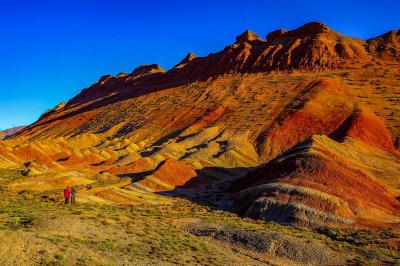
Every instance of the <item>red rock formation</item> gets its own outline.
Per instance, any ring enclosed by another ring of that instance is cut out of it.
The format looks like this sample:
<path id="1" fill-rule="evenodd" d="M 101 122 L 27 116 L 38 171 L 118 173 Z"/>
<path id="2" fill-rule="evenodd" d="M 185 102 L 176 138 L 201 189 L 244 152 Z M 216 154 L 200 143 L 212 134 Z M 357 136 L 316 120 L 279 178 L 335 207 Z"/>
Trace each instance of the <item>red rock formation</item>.
<path id="1" fill-rule="evenodd" d="M 277 70 L 306 69 L 315 69 L 337 68 L 350 66 L 355 64 L 368 62 L 370 57 L 365 49 L 365 41 L 347 37 L 330 29 L 324 24 L 316 22 L 312 22 L 292 31 L 281 30 L 275 31 L 266 36 L 268 40 L 264 41 L 253 32 L 246 31 L 236 38 L 236 43 L 227 47 L 222 51 L 194 61 L 179 71 L 173 69 L 165 74 L 176 80 L 181 79 L 203 79 L 212 76 L 231 73 L 266 72 Z"/>
<path id="2" fill-rule="evenodd" d="M 372 38 L 367 41 L 368 45 L 367 50 L 381 59 L 388 60 L 400 60 L 400 30 L 394 30 L 389 32 L 378 37 Z"/>
<path id="3" fill-rule="evenodd" d="M 240 35 L 236 37 L 236 42 L 239 43 L 247 42 L 260 41 L 262 40 L 257 34 L 251 31 L 247 30 Z"/>
<path id="4" fill-rule="evenodd" d="M 295 100 L 280 113 L 275 123 L 258 137 L 258 149 L 262 158 L 267 159 L 272 158 L 300 142 L 305 140 L 315 134 L 328 134 L 337 128 L 346 118 L 353 109 L 353 103 L 348 91 L 346 85 L 337 80 L 331 79 L 326 79 L 318 81 L 312 82 L 306 85 L 300 85 L 301 90 Z"/>
<path id="5" fill-rule="evenodd" d="M 144 83 L 154 83 L 158 76 L 165 72 L 159 65 L 155 64 L 148 65 L 142 65 L 135 68 L 131 74 L 120 74 L 116 76 L 109 75 L 105 75 L 100 78 L 98 82 L 85 89 L 75 97 L 70 100 L 67 104 L 69 106 L 83 103 L 88 102 L 117 94 L 119 93 L 126 92 L 137 86 L 140 86 Z"/>
<path id="6" fill-rule="evenodd" d="M 150 65 L 142 65 L 134 69 L 135 70 L 131 73 L 131 77 L 133 78 L 142 77 L 151 74 L 158 73 L 162 73 L 166 71 L 160 67 L 160 66 L 156 64 L 152 64 Z"/>
<path id="7" fill-rule="evenodd" d="M 111 174 L 117 175 L 122 174 L 128 174 L 144 172 L 152 170 L 153 166 L 149 161 L 142 158 L 139 158 L 139 159 L 132 163 L 126 165 L 116 166 L 107 171 Z"/>
<path id="8" fill-rule="evenodd" d="M 194 60 L 194 59 L 198 57 L 193 53 L 191 53 L 191 52 L 187 54 L 182 61 L 175 66 L 173 67 L 176 69 L 182 68 L 187 64 Z"/>
<path id="9" fill-rule="evenodd" d="M 396 195 L 386 184 L 388 176 L 394 177 L 400 173 L 398 168 L 392 166 L 396 165 L 395 161 L 386 161 L 388 168 L 375 173 L 369 169 L 377 167 L 384 161 L 379 153 L 365 151 L 364 148 L 350 148 L 322 136 L 316 137 L 294 147 L 270 162 L 249 173 L 235 182 L 233 189 L 239 192 L 235 196 L 235 202 L 236 210 L 249 216 L 274 220 L 279 222 L 312 225 L 320 225 L 350 223 L 364 224 L 369 226 L 387 223 L 396 223 L 400 214 L 400 204 L 396 199 Z"/>
<path id="10" fill-rule="evenodd" d="M 386 150 L 386 151 L 393 152 L 394 148 L 393 140 L 390 132 L 386 127 L 384 122 L 369 111 L 365 109 L 358 109 L 348 118 L 344 122 L 331 136 L 335 139 L 339 140 L 345 137 L 350 137 L 354 139 L 360 140 L 369 145 L 375 147 Z"/>
<path id="11" fill-rule="evenodd" d="M 148 187 L 156 191 L 166 191 L 171 190 L 176 187 L 183 185 L 197 175 L 195 170 L 190 166 L 184 162 L 178 161 L 174 159 L 167 159 L 158 166 L 155 170 L 152 175 L 156 180 L 154 180 L 147 178 L 138 182 L 143 186 Z M 157 182 L 158 179 L 162 182 Z"/>
<path id="12" fill-rule="evenodd" d="M 116 93 L 133 91 L 136 87 L 157 85 L 162 87 L 170 86 L 172 84 L 192 82 L 196 80 L 203 80 L 225 74 L 240 73 L 249 73 L 279 71 L 304 70 L 320 71 L 325 69 L 355 67 L 368 63 L 374 58 L 378 60 L 388 58 L 399 60 L 399 31 L 393 31 L 379 37 L 370 39 L 366 41 L 345 36 L 318 22 L 310 22 L 295 30 L 279 30 L 269 33 L 266 42 L 252 31 L 246 31 L 236 37 L 236 42 L 226 47 L 220 52 L 212 53 L 205 57 L 197 57 L 191 52 L 177 65 L 165 73 L 157 64 L 140 66 L 130 74 L 114 76 L 108 75 L 102 77 L 99 81 L 83 91 L 68 103 L 70 105 L 87 102 Z"/>

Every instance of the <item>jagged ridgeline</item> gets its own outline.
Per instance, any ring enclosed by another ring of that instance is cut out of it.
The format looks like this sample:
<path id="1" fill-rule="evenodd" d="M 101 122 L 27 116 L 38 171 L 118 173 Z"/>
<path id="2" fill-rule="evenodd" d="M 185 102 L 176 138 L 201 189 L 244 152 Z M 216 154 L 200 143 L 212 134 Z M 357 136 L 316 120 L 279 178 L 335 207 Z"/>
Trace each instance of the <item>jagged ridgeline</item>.
<path id="1" fill-rule="evenodd" d="M 25 177 L 12 181 L 10 186 L 14 191 L 33 190 L 42 191 L 61 188 L 67 185 L 82 185 L 81 198 L 82 202 L 104 202 L 135 203 L 160 201 L 177 195 L 236 212 L 242 215 L 285 223 L 312 226 L 389 226 L 400 222 L 399 188 L 400 184 L 400 31 L 392 31 L 375 38 L 363 40 L 343 35 L 318 22 L 312 22 L 293 30 L 279 30 L 269 33 L 265 39 L 250 31 L 246 31 L 237 37 L 235 42 L 220 51 L 201 58 L 191 53 L 171 69 L 166 71 L 156 64 L 138 66 L 131 74 L 106 75 L 67 102 L 48 111 L 35 123 L 9 136 L 0 143 L 0 167 L 24 169 Z"/>

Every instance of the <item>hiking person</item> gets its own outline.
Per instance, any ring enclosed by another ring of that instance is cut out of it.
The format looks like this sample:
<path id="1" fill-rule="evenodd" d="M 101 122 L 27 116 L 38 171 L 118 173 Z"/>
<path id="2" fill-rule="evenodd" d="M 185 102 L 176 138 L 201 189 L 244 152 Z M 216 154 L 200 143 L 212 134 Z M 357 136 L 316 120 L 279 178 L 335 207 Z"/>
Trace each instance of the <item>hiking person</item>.
<path id="1" fill-rule="evenodd" d="M 71 190 L 69 186 L 67 186 L 64 190 L 65 205 L 69 204 L 71 194 Z"/>
<path id="2" fill-rule="evenodd" d="M 74 205 L 75 205 L 75 200 L 77 191 L 76 190 L 73 186 L 71 189 L 71 204 Z"/>

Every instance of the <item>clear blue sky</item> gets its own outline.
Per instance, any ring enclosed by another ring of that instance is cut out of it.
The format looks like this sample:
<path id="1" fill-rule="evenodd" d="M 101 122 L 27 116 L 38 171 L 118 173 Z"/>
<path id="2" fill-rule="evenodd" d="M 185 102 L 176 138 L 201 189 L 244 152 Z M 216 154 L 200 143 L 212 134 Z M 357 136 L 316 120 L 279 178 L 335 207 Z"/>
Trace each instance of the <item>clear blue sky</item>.
<path id="1" fill-rule="evenodd" d="M 397 0 L 331 1 L 261 1 L 212 0 L 190 1 L 134 1 L 50 0 L 46 1 L 0 0 L 0 129 L 32 123 L 47 109 L 62 101 L 66 101 L 97 80 L 102 74 L 116 74 L 120 72 L 131 72 L 135 66 L 146 63 L 158 63 L 167 70 L 179 61 L 190 51 L 202 56 L 217 51 L 234 41 L 235 36 L 249 28 L 262 36 L 273 30 L 280 28 L 292 29 L 310 21 L 322 21 L 332 28 L 345 34 L 362 38 L 369 38 L 400 27 L 400 4 Z"/>

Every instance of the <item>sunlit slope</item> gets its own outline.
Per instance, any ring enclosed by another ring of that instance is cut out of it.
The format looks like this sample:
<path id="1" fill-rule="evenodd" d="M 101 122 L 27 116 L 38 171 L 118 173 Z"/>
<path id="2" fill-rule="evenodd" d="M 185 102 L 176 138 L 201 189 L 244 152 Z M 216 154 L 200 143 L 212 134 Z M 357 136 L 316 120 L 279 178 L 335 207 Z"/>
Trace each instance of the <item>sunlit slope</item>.
<path id="1" fill-rule="evenodd" d="M 215 80 L 171 88 L 136 97 L 108 103 L 106 98 L 104 104 L 96 103 L 60 110 L 27 128 L 18 136 L 19 141 L 40 139 L 72 136 L 84 133 L 106 133 L 109 138 L 129 136 L 134 142 L 146 141 L 146 145 L 158 144 L 184 133 L 195 132 L 205 127 L 216 126 L 226 135 L 233 136 L 246 134 L 250 142 L 254 144 L 261 140 L 262 145 L 258 144 L 263 156 L 276 153 L 277 147 L 269 148 L 264 138 L 280 128 L 279 123 L 288 124 L 294 128 L 303 126 L 301 122 L 311 118 L 332 121 L 309 121 L 324 131 L 335 128 L 351 109 L 352 104 L 365 105 L 379 116 L 384 118 L 396 141 L 399 134 L 398 102 L 400 97 L 400 89 L 398 84 L 398 77 L 393 67 L 381 72 L 391 73 L 382 78 L 379 73 L 367 80 L 365 69 L 352 72 L 337 72 L 320 74 L 312 73 L 281 75 L 254 75 L 221 77 Z M 303 137 L 298 132 L 298 136 L 293 136 L 294 140 L 284 146 L 293 145 Z M 304 109 L 295 115 L 300 119 L 290 116 L 299 109 Z M 326 80 L 325 76 L 340 76 L 333 79 Z M 309 106 L 302 108 L 302 104 L 310 102 Z M 330 105 L 326 106 L 324 101 L 331 101 Z M 314 132 L 304 132 L 306 136 Z M 340 75 L 347 75 L 343 79 Z M 341 110 L 334 110 L 337 106 Z M 286 131 L 293 131 L 290 127 Z M 325 86 L 329 91 L 324 91 Z"/>
<path id="2" fill-rule="evenodd" d="M 383 223 L 396 224 L 400 221 L 400 203 L 398 199 L 400 184 L 400 156 L 392 153 L 393 147 L 391 138 L 387 138 L 388 134 L 382 122 L 365 110 L 355 112 L 343 125 L 347 130 L 340 130 L 334 134 L 337 141 L 325 136 L 314 136 L 305 142 L 299 144 L 280 155 L 275 159 L 236 181 L 234 186 L 235 190 L 241 190 L 235 195 L 236 209 L 246 215 L 257 217 L 262 217 L 288 223 L 311 224 L 317 225 L 332 224 L 366 224 L 371 225 Z"/>
<path id="3" fill-rule="evenodd" d="M 360 40 L 344 36 L 319 23 L 311 23 L 292 31 L 282 30 L 270 33 L 265 41 L 248 31 L 237 37 L 236 42 L 217 53 L 202 58 L 190 54 L 172 69 L 165 71 L 155 64 L 139 66 L 131 74 L 106 75 L 66 103 L 62 103 L 43 114 L 39 120 L 0 143 L 0 168 L 15 168 L 22 173 L 23 177 L 10 183 L 10 189 L 17 192 L 26 190 L 41 191 L 53 191 L 67 185 L 79 186 L 83 201 L 109 203 L 139 203 L 167 200 L 163 195 L 179 195 L 189 197 L 201 197 L 218 206 L 230 206 L 229 198 L 224 194 L 233 181 L 238 196 L 235 202 L 236 210 L 251 216 L 260 216 L 285 221 L 294 215 L 295 221 L 316 224 L 394 224 L 398 215 L 398 172 L 400 140 L 400 67 L 397 52 L 399 34 L 395 31 L 370 40 Z M 285 210 L 270 217 L 271 209 Z"/>
<path id="4" fill-rule="evenodd" d="M 67 184 L 82 186 L 93 184 L 96 189 L 84 190 L 85 200 L 99 202 L 137 202 L 130 191 L 136 191 L 134 195 L 171 191 L 184 188 L 199 192 L 210 184 L 218 184 L 246 174 L 265 160 L 270 160 L 299 143 L 315 135 L 326 135 L 314 138 L 298 156 L 314 172 L 285 181 L 289 187 L 267 183 L 269 192 L 276 191 L 292 199 L 293 190 L 307 190 L 295 195 L 298 211 L 304 211 L 302 205 L 309 207 L 315 223 L 332 224 L 376 223 L 395 222 L 398 208 L 395 198 L 399 193 L 396 189 L 399 159 L 392 134 L 396 134 L 397 118 L 389 119 L 385 122 L 376 115 L 381 113 L 383 100 L 366 108 L 365 97 L 380 98 L 366 87 L 364 95 L 357 96 L 358 91 L 339 74 L 298 74 L 269 76 L 257 75 L 237 76 L 233 78 L 237 86 L 234 90 L 226 85 L 233 82 L 231 77 L 224 77 L 210 82 L 209 86 L 199 87 L 186 86 L 168 89 L 104 106 L 89 112 L 99 112 L 98 119 L 89 119 L 82 125 L 73 123 L 87 118 L 86 112 L 77 113 L 70 117 L 67 110 L 57 112 L 23 132 L 20 136 L 8 140 L 2 144 L 2 167 L 26 167 L 28 177 L 12 184 L 14 190 L 60 188 Z M 380 207 L 361 194 L 357 195 L 357 189 L 364 188 L 361 184 L 368 184 L 378 202 L 386 197 L 390 207 Z M 301 166 L 291 161 L 290 166 L 274 166 L 274 172 L 280 175 L 291 169 L 300 171 Z M 327 188 L 316 184 L 325 180 L 322 176 L 332 177 L 333 183 Z M 133 121 L 143 124 L 138 128 L 122 133 Z M 240 196 L 237 205 L 249 207 L 248 198 Z M 129 112 L 132 103 L 143 104 L 143 109 Z M 95 185 L 100 179 L 107 180 L 111 185 Z M 341 191 L 342 184 L 347 190 L 341 194 L 329 194 L 333 191 Z M 308 181 L 308 177 L 316 175 L 323 179 Z M 144 120 L 133 120 L 136 115 L 143 115 Z M 193 108 L 189 108 L 189 100 L 196 103 Z M 258 216 L 247 210 L 246 215 Z M 72 130 L 76 133 L 63 136 Z M 259 195 L 252 190 L 251 195 Z M 202 104 L 209 107 L 201 109 Z M 155 100 L 159 105 L 150 103 Z M 183 90 L 190 92 L 183 95 Z"/>

